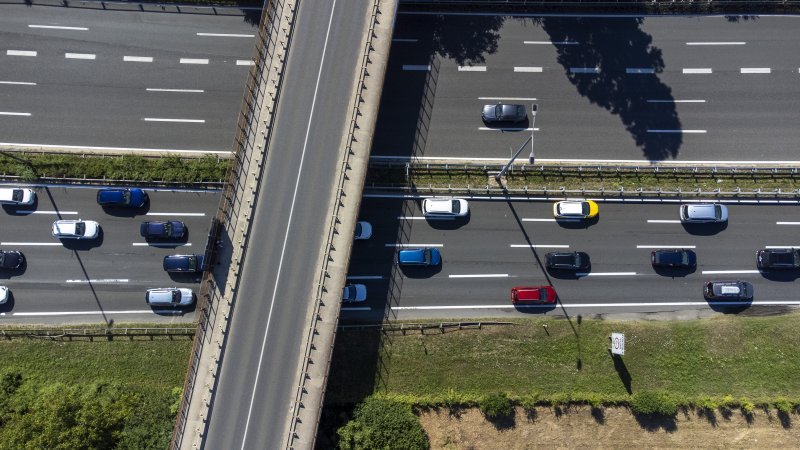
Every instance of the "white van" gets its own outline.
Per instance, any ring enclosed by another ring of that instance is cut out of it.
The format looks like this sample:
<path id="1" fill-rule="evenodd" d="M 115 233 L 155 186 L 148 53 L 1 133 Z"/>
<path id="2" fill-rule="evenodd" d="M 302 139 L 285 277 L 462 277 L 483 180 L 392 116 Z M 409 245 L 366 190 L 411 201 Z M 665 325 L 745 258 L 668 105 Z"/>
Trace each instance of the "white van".
<path id="1" fill-rule="evenodd" d="M 26 188 L 0 188 L 0 203 L 4 204 L 19 205 L 30 205 L 34 203 L 35 199 L 35 193 L 33 190 Z"/>

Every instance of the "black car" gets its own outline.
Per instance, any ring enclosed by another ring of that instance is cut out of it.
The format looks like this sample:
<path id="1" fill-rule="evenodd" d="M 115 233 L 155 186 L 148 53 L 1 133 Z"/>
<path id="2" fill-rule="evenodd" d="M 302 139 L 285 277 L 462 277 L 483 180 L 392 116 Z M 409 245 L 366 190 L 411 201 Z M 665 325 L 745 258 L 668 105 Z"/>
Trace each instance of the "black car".
<path id="1" fill-rule="evenodd" d="M 179 239 L 185 236 L 186 228 L 184 223 L 180 221 L 171 220 L 169 221 L 146 221 L 141 223 L 140 228 L 140 232 L 141 236 L 147 239 Z"/>
<path id="2" fill-rule="evenodd" d="M 163 269 L 168 272 L 203 272 L 205 268 L 204 261 L 204 255 L 192 254 L 188 255 L 171 255 L 164 257 L 163 264 Z"/>
<path id="3" fill-rule="evenodd" d="M 526 109 L 524 105 L 516 104 L 501 104 L 487 105 L 484 106 L 481 114 L 483 121 L 487 123 L 506 122 L 512 122 L 516 123 L 524 121 L 527 117 Z"/>
<path id="4" fill-rule="evenodd" d="M 659 249 L 651 252 L 651 262 L 654 267 L 673 268 L 685 268 L 690 269 L 696 267 L 696 255 L 692 250 L 680 249 Z"/>
<path id="5" fill-rule="evenodd" d="M 552 252 L 545 255 L 545 264 L 548 269 L 567 270 L 578 271 L 587 270 L 591 267 L 589 256 L 586 252 Z"/>
<path id="6" fill-rule="evenodd" d="M 753 299 L 753 287 L 750 282 L 738 281 L 710 281 L 705 283 L 703 290 L 704 297 L 708 300 L 737 301 L 748 301 Z"/>
<path id="7" fill-rule="evenodd" d="M 107 207 L 117 207 L 140 208 L 144 206 L 148 199 L 148 197 L 144 190 L 137 188 L 108 188 L 98 190 L 97 195 L 97 203 L 102 206 Z"/>
<path id="8" fill-rule="evenodd" d="M 759 250 L 757 253 L 757 267 L 760 269 L 778 269 L 789 270 L 800 269 L 800 250 L 791 248 L 787 248 L 785 249 L 769 249 Z"/>
<path id="9" fill-rule="evenodd" d="M 24 262 L 24 257 L 22 253 L 17 251 L 6 251 L 0 250 L 0 268 L 5 269 L 18 269 Z"/>

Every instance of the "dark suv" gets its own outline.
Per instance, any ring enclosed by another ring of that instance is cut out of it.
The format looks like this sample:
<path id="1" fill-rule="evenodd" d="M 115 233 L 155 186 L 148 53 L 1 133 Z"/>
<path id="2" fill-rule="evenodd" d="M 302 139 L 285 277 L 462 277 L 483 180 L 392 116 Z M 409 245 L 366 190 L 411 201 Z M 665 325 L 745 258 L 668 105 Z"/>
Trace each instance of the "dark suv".
<path id="1" fill-rule="evenodd" d="M 0 268 L 5 269 L 16 269 L 20 268 L 24 261 L 24 257 L 21 252 L 17 251 L 8 251 L 0 250 Z"/>
<path id="2" fill-rule="evenodd" d="M 654 267 L 671 268 L 681 269 L 679 268 L 690 269 L 696 267 L 696 255 L 693 251 L 684 249 L 659 249 L 651 252 L 651 262 Z"/>
<path id="3" fill-rule="evenodd" d="M 791 270 L 800 268 L 800 250 L 791 248 L 787 248 L 785 249 L 769 249 L 759 250 L 757 253 L 757 265 L 758 269 L 778 269 Z"/>
<path id="4" fill-rule="evenodd" d="M 100 189 L 97 193 L 97 203 L 102 206 L 109 207 L 121 207 L 140 208 L 146 204 L 148 197 L 144 190 L 137 188 L 108 188 L 106 189 Z"/>
<path id="5" fill-rule="evenodd" d="M 589 254 L 582 252 L 552 252 L 545 255 L 545 264 L 548 269 L 565 270 L 580 271 L 590 269 L 590 263 Z"/>
<path id="6" fill-rule="evenodd" d="M 168 221 L 146 221 L 141 223 L 140 228 L 140 235 L 146 239 L 179 239 L 184 237 L 186 230 L 185 224 L 183 222 L 174 220 Z"/>
<path id="7" fill-rule="evenodd" d="M 704 284 L 703 292 L 704 296 L 707 300 L 736 301 L 748 301 L 753 299 L 753 287 L 750 282 L 738 281 L 709 281 Z"/>

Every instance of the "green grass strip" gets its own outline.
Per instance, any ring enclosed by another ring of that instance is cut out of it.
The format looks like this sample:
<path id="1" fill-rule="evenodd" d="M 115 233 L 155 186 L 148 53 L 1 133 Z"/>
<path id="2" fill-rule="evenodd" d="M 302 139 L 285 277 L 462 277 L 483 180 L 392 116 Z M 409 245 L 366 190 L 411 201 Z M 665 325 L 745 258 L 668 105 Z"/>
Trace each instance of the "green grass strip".
<path id="1" fill-rule="evenodd" d="M 403 399 L 419 405 L 441 405 L 476 402 L 488 393 L 503 392 L 516 399 L 543 399 L 556 403 L 587 399 L 594 403 L 626 403 L 632 398 L 629 392 L 668 392 L 680 404 L 694 404 L 707 397 L 722 398 L 729 395 L 762 404 L 773 402 L 781 398 L 800 399 L 800 358 L 800 342 L 796 338 L 800 329 L 800 315 L 794 313 L 775 317 L 719 317 L 699 320 L 652 322 L 637 321 L 621 322 L 586 319 L 581 321 L 541 318 L 515 320 L 516 325 L 441 333 L 437 331 L 398 333 L 344 330 L 338 332 L 334 357 L 326 398 L 329 403 L 354 403 L 373 393 Z M 611 331 L 626 333 L 626 354 L 616 366 L 608 352 Z"/>

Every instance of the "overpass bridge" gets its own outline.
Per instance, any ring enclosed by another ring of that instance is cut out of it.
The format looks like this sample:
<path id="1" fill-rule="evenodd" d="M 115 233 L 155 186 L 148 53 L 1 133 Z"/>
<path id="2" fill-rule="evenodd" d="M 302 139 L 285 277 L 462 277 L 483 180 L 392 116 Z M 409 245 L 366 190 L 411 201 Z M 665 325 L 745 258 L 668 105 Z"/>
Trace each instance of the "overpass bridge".
<path id="1" fill-rule="evenodd" d="M 397 0 L 266 0 L 235 144 L 236 156 L 209 241 L 218 262 L 213 271 L 205 274 L 200 301 L 202 311 L 171 448 L 246 449 L 313 448 L 333 347 L 345 279 L 391 39 Z"/>

